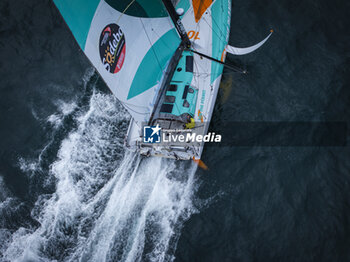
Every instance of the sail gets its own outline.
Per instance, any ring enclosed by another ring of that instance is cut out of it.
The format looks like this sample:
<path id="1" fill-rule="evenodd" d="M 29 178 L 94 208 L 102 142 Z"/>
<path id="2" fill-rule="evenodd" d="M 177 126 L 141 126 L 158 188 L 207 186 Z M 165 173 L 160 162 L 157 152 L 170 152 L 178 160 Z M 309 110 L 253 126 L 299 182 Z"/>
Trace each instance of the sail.
<path id="1" fill-rule="evenodd" d="M 192 0 L 193 11 L 194 13 L 196 24 L 200 20 L 204 13 L 209 7 L 213 2 L 213 0 Z"/>
<path id="2" fill-rule="evenodd" d="M 232 54 L 235 55 L 243 55 L 248 54 L 256 50 L 262 46 L 269 38 L 272 35 L 273 31 L 271 30 L 270 34 L 264 39 L 260 42 L 252 46 L 244 48 L 235 47 L 233 46 L 227 45 L 226 50 L 227 52 Z"/>
<path id="3" fill-rule="evenodd" d="M 154 105 L 162 76 L 167 64 L 181 41 L 163 5 L 161 0 L 88 0 L 53 0 L 81 48 L 114 94 L 123 104 L 137 122 L 148 121 Z"/>

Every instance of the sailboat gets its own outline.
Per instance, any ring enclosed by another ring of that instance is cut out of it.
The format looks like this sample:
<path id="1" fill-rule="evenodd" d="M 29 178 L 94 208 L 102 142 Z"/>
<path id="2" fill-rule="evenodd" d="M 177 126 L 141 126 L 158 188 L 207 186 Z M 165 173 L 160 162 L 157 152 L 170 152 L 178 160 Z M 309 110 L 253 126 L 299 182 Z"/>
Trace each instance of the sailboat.
<path id="1" fill-rule="evenodd" d="M 185 160 L 201 158 L 205 140 L 182 141 L 166 139 L 173 136 L 169 132 L 177 133 L 189 131 L 203 137 L 207 134 L 221 80 L 227 52 L 237 55 L 242 55 L 252 52 L 264 44 L 271 34 L 258 44 L 247 48 L 236 48 L 228 45 L 231 15 L 231 0 L 182 0 L 176 1 L 159 0 L 54 0 L 55 4 L 74 36 L 80 47 L 96 69 L 109 88 L 131 115 L 131 119 L 125 139 L 125 145 L 132 150 L 136 150 L 146 156 L 157 156 Z M 194 122 L 190 130 L 183 130 L 189 122 Z M 146 128 L 152 132 L 146 141 Z M 159 139 L 163 130 L 163 141 Z M 235 70 L 240 70 L 231 66 Z"/>

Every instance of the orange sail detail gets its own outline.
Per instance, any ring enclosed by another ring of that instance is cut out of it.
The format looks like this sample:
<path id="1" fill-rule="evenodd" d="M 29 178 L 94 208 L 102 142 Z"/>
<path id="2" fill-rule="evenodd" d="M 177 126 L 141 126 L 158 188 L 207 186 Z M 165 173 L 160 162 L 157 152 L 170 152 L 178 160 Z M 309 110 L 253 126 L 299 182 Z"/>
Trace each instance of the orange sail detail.
<path id="1" fill-rule="evenodd" d="M 210 0 L 192 0 L 192 2 L 195 18 L 196 23 L 198 23 L 198 22 L 204 13 L 212 3 L 214 1 Z"/>

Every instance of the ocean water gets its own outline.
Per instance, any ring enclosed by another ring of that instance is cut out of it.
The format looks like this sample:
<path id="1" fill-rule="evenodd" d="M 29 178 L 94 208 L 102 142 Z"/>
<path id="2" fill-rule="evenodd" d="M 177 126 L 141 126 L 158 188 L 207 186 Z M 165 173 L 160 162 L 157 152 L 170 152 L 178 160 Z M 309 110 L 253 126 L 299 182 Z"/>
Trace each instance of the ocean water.
<path id="1" fill-rule="evenodd" d="M 210 167 L 208 171 L 200 170 L 192 163 L 152 158 L 146 159 L 124 149 L 122 145 L 130 117 L 112 95 L 81 52 L 51 1 L 37 0 L 28 1 L 2 0 L 0 4 L 0 124 L 0 261 L 350 261 L 350 146 L 324 147 L 269 147 L 265 146 L 227 147 L 205 147 L 202 160 Z M 250 74 L 242 75 L 225 70 L 211 125 L 213 129 L 228 121 L 341 121 L 348 124 L 350 117 L 350 20 L 348 16 L 350 5 L 348 1 L 307 0 L 300 2 L 287 0 L 275 1 L 233 0 L 230 43 L 236 46 L 249 46 L 263 39 L 272 27 L 274 34 L 260 50 L 243 57 L 228 57 L 228 61 L 248 70 Z M 295 133 L 292 138 L 301 139 L 305 134 Z"/>

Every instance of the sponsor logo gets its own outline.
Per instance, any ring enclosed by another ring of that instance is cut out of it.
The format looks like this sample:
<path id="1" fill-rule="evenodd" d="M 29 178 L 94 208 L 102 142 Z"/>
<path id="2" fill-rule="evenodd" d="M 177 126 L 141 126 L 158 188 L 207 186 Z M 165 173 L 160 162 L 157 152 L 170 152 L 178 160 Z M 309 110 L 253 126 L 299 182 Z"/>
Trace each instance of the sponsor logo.
<path id="1" fill-rule="evenodd" d="M 158 124 L 157 126 L 144 126 L 144 134 L 143 141 L 146 143 L 160 143 L 161 135 L 161 129 Z"/>
<path id="2" fill-rule="evenodd" d="M 124 62 L 126 49 L 124 33 L 118 25 L 113 23 L 106 26 L 101 33 L 99 41 L 99 48 L 101 60 L 106 70 L 111 73 L 114 74 L 120 71 L 122 67 Z"/>
<path id="3" fill-rule="evenodd" d="M 199 36 L 199 31 L 190 30 L 190 32 L 189 30 L 187 34 L 189 38 L 190 39 L 198 40 L 200 39 Z"/>

